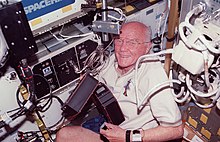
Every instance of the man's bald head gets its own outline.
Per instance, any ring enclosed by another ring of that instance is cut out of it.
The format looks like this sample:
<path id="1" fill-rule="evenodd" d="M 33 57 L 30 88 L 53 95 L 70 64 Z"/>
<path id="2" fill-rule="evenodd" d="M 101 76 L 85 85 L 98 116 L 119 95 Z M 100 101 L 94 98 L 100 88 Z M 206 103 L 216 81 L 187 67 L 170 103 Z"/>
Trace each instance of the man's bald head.
<path id="1" fill-rule="evenodd" d="M 140 22 L 134 21 L 130 22 L 129 22 L 122 25 L 121 32 L 126 31 L 130 32 L 132 34 L 138 35 L 138 37 L 141 41 L 142 39 L 146 41 L 146 42 L 151 40 L 151 29 L 147 26 L 144 24 Z M 121 34 L 123 34 L 122 32 Z"/>

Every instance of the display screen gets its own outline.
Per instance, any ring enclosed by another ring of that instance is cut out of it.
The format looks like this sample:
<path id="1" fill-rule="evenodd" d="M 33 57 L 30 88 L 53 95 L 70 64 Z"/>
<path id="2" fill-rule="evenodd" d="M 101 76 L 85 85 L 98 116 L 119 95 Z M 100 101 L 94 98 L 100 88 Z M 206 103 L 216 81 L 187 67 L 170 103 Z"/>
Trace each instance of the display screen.
<path id="1" fill-rule="evenodd" d="M 84 0 L 22 0 L 22 2 L 28 21 L 31 29 L 34 36 L 44 33 L 54 28 L 70 21 L 81 14 L 82 13 L 81 6 L 81 5 L 86 3 L 86 1 Z"/>

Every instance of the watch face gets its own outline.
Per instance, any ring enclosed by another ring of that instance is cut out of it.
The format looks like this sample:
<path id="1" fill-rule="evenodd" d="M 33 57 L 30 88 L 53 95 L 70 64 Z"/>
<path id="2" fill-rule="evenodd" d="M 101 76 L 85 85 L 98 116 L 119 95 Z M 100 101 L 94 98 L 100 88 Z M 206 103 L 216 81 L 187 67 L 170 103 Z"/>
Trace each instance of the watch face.
<path id="1" fill-rule="evenodd" d="M 134 130 L 132 136 L 132 142 L 142 142 L 142 140 L 141 135 L 139 130 Z"/>

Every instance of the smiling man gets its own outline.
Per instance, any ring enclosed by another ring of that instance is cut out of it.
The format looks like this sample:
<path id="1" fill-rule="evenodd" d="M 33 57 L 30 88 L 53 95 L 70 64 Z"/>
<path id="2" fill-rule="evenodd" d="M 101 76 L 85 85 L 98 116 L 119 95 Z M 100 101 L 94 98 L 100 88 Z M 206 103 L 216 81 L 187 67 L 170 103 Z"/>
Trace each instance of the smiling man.
<path id="1" fill-rule="evenodd" d="M 118 126 L 109 123 L 105 123 L 107 129 L 100 129 L 100 133 L 96 133 L 87 129 L 77 126 L 73 126 L 65 127 L 57 133 L 57 142 L 70 142 L 74 141 L 97 142 L 107 141 L 114 142 L 139 142 L 167 141 L 181 138 L 183 134 L 183 128 L 180 111 L 171 93 L 171 90 L 167 88 L 159 91 L 148 99 L 148 100 L 140 111 L 137 107 L 135 89 L 136 85 L 134 81 L 134 77 L 135 69 L 134 71 L 135 64 L 139 57 L 148 53 L 151 47 L 150 37 L 151 33 L 149 27 L 139 22 L 130 22 L 124 24 L 121 29 L 121 34 L 117 37 L 114 38 L 115 55 L 110 57 L 110 61 L 107 67 L 101 71 L 97 78 L 101 82 L 105 83 L 112 92 L 117 100 L 125 118 L 125 121 Z M 149 90 L 158 84 L 168 80 L 168 79 L 162 65 L 156 57 L 153 60 L 142 63 L 138 69 L 138 81 L 139 83 L 138 88 L 140 100 L 147 94 Z M 102 141 L 100 135 L 104 136 L 106 139 Z"/>
<path id="2" fill-rule="evenodd" d="M 115 53 L 117 60 L 119 67 L 118 65 L 118 70 L 121 71 L 122 74 L 125 73 L 130 70 L 134 67 L 134 65 L 139 57 L 149 52 L 150 48 L 151 48 L 150 35 L 151 34 L 149 29 L 145 25 L 133 22 L 132 23 L 126 24 L 123 25 L 120 36 L 114 40 L 115 46 Z"/>

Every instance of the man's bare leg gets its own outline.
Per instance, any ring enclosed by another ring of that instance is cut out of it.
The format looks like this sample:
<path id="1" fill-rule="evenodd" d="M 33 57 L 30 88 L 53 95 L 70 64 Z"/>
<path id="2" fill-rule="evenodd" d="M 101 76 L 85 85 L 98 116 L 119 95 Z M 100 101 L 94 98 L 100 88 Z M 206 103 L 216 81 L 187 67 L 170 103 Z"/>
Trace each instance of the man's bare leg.
<path id="1" fill-rule="evenodd" d="M 103 142 L 100 138 L 100 134 L 98 134 L 92 131 L 82 127 L 78 126 L 69 126 L 65 127 L 58 131 L 56 135 L 56 142 Z"/>

